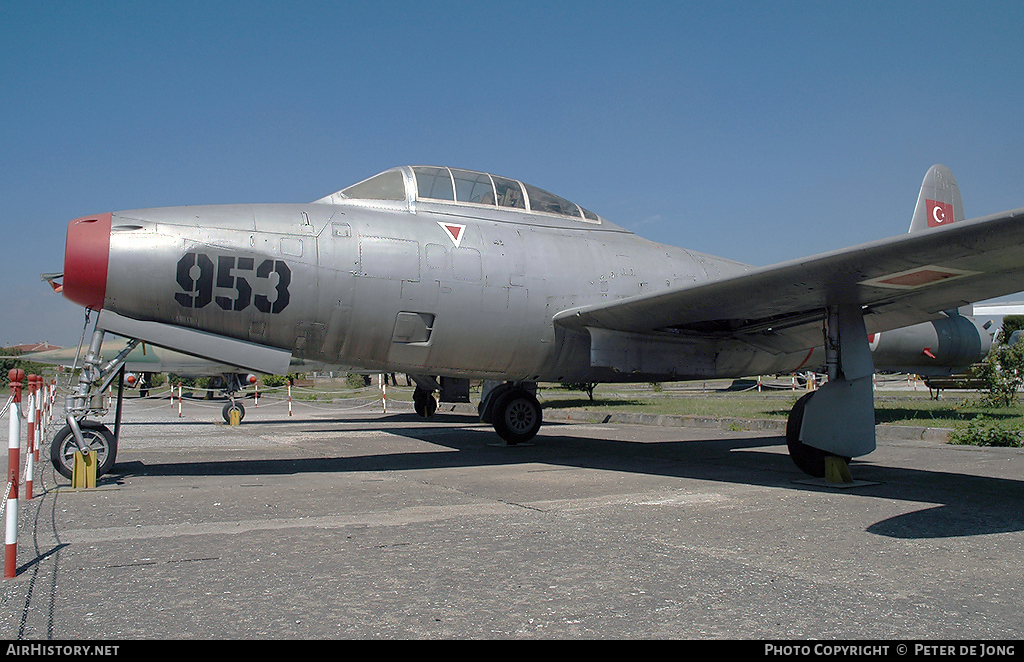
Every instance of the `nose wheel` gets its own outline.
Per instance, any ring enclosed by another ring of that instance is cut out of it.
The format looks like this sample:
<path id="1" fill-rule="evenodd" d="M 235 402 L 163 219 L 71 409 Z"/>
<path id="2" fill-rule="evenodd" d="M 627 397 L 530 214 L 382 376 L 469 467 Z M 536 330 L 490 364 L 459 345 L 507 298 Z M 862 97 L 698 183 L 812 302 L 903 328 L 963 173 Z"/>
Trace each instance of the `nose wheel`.
<path id="1" fill-rule="evenodd" d="M 79 425 L 84 442 L 90 453 L 96 453 L 97 471 L 97 476 L 108 473 L 113 467 L 115 462 L 117 447 L 115 435 L 106 426 L 96 422 L 84 421 Z M 70 425 L 65 425 L 60 429 L 51 442 L 50 454 L 51 462 L 57 472 L 67 478 L 72 479 L 76 452 L 80 450 L 78 442 Z"/>
<path id="2" fill-rule="evenodd" d="M 231 414 L 233 411 L 238 413 L 238 421 L 240 422 L 244 419 L 245 413 L 245 408 L 240 402 L 232 401 L 224 406 L 222 410 L 222 416 L 225 422 L 231 424 Z"/>

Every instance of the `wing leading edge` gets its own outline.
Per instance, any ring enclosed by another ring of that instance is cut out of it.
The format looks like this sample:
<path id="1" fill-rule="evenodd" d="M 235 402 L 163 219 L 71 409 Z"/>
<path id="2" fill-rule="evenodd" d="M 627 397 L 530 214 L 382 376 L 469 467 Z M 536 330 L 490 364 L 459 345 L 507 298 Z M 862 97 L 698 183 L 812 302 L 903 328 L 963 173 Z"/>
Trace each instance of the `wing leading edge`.
<path id="1" fill-rule="evenodd" d="M 577 329 L 590 328 L 664 336 L 739 339 L 772 351 L 795 351 L 821 345 L 821 322 L 829 306 L 861 305 L 868 332 L 883 331 L 938 318 L 944 310 L 1021 290 L 1024 276 L 1024 208 L 1013 210 L 753 270 L 737 276 L 565 311 L 554 317 L 557 324 Z"/>

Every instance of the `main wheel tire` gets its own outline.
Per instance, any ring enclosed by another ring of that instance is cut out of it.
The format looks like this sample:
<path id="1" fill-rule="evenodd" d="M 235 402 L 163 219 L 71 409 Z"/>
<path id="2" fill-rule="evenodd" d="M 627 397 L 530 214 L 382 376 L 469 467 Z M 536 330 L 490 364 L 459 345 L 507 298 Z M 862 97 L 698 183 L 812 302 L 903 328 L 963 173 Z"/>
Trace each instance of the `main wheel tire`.
<path id="1" fill-rule="evenodd" d="M 798 399 L 791 411 L 787 421 L 786 436 L 787 445 L 791 459 L 801 471 L 813 477 L 822 478 L 826 476 L 826 460 L 831 454 L 821 449 L 803 443 L 799 438 L 806 405 L 817 392 L 811 392 Z M 843 458 L 848 462 L 849 458 Z"/>
<path id="2" fill-rule="evenodd" d="M 496 403 L 500 400 L 502 396 L 510 391 L 515 387 L 510 383 L 502 383 L 494 386 L 478 404 L 478 414 L 481 422 L 491 425 L 493 425 L 493 419 Z"/>
<path id="3" fill-rule="evenodd" d="M 106 426 L 96 422 L 83 421 L 79 426 L 85 441 L 91 452 L 95 452 L 97 456 L 97 478 L 109 472 L 114 466 L 117 450 L 114 435 Z M 63 476 L 69 479 L 73 477 L 74 455 L 79 448 L 69 424 L 60 429 L 51 442 L 50 459 L 55 469 Z"/>
<path id="4" fill-rule="evenodd" d="M 499 396 L 494 404 L 492 412 L 492 425 L 499 436 L 509 444 L 514 445 L 530 440 L 536 435 L 542 425 L 542 412 L 541 407 L 535 396 L 525 389 L 514 388 Z"/>
<path id="5" fill-rule="evenodd" d="M 437 402 L 432 393 L 418 387 L 414 390 L 413 399 L 415 412 L 422 418 L 431 418 L 437 410 Z"/>
<path id="6" fill-rule="evenodd" d="M 231 422 L 230 415 L 233 410 L 237 410 L 239 413 L 239 422 L 243 421 L 245 414 L 245 408 L 241 403 L 236 401 L 237 402 L 230 402 L 225 405 L 222 410 L 222 416 L 227 424 Z"/>

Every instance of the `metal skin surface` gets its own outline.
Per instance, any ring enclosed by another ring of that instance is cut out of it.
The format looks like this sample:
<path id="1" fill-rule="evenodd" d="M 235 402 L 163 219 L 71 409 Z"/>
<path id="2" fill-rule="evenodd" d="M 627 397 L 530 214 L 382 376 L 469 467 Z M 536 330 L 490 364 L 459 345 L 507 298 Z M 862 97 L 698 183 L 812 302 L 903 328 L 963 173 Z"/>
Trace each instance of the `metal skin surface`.
<path id="1" fill-rule="evenodd" d="M 556 328 L 550 320 L 562 310 L 628 297 L 646 290 L 743 272 L 748 268 L 734 262 L 648 241 L 615 228 L 570 228 L 531 223 L 526 214 L 499 211 L 468 226 L 457 248 L 436 223 L 450 222 L 452 216 L 424 211 L 399 216 L 373 209 L 321 210 L 310 204 L 150 210 L 114 215 L 104 309 L 137 319 L 169 323 L 291 351 L 295 357 L 368 369 L 492 379 L 539 381 L 640 381 L 768 374 L 819 367 L 806 360 L 807 350 L 785 353 L 760 352 L 741 342 L 672 339 L 663 350 L 682 357 L 665 370 L 663 361 L 606 365 L 591 355 L 593 337 L 611 354 L 636 346 L 636 338 L 607 339 L 596 329 L 587 334 Z M 173 276 L 183 253 L 209 256 L 214 280 L 213 301 L 199 308 L 184 307 L 174 296 L 185 292 Z M 286 263 L 290 274 L 287 305 L 278 312 L 259 310 L 253 303 L 235 311 L 240 279 L 251 288 L 251 295 L 276 303 L 280 275 L 258 276 L 255 270 L 234 267 L 219 281 L 223 260 Z M 433 316 L 429 340 L 396 341 L 396 319 L 403 313 Z M 254 218 L 253 228 L 228 228 L 223 218 Z M 956 366 L 968 365 L 978 358 L 956 355 Z M 908 334 L 927 339 L 928 323 Z M 902 331 L 885 333 L 885 341 L 899 342 Z M 659 351 L 656 340 L 645 342 L 648 353 Z"/>
<path id="2" fill-rule="evenodd" d="M 258 344 L 281 347 L 302 358 L 371 369 L 480 378 L 541 381 L 665 378 L 667 374 L 622 375 L 609 369 L 590 367 L 588 336 L 572 332 L 557 333 L 551 319 L 561 310 L 630 296 L 648 290 L 745 271 L 741 264 L 643 240 L 605 221 L 600 227 L 515 211 L 458 209 L 462 214 L 439 212 L 440 205 L 422 205 L 415 213 L 364 207 L 358 200 L 349 204 L 257 205 L 152 209 L 113 214 L 104 309 L 121 315 L 189 327 Z M 186 293 L 175 277 L 178 263 L 185 254 L 207 255 L 213 280 L 213 301 L 198 308 L 184 306 L 175 296 Z M 253 302 L 235 311 L 239 278 L 251 289 L 250 297 L 276 302 L 280 275 L 257 276 L 255 267 L 269 260 L 286 263 L 290 276 L 287 305 L 279 311 L 260 310 Z M 400 312 L 434 316 L 428 341 L 396 342 L 395 326 Z M 457 247 L 439 223 L 467 225 Z M 760 362 L 763 367 L 796 367 L 805 353 L 795 357 Z M 704 364 L 678 378 L 714 375 L 715 367 Z M 753 353 L 734 358 L 735 371 L 757 362 Z M 253 269 L 237 269 L 240 260 L 252 260 Z M 222 277 L 221 263 L 235 265 Z"/>
<path id="3" fill-rule="evenodd" d="M 83 306 L 102 309 L 98 328 L 255 371 L 286 370 L 289 358 L 415 375 L 428 392 L 432 377 L 489 379 L 528 389 L 535 382 L 653 381 L 742 376 L 828 368 L 830 380 L 843 380 L 844 368 L 858 379 L 871 370 L 870 350 L 881 350 L 875 368 L 955 372 L 983 356 L 991 341 L 987 331 L 954 310 L 970 302 L 1017 291 L 1024 268 L 1024 209 L 964 222 L 956 180 L 942 165 L 926 174 L 909 234 L 770 267 L 756 267 L 646 240 L 567 201 L 519 182 L 485 174 L 423 166 L 397 168 L 311 203 L 202 206 L 135 210 L 71 221 L 65 258 L 64 295 Z M 828 401 L 868 419 L 872 395 L 836 386 Z M 823 449 L 841 456 L 857 456 L 875 448 L 871 440 L 839 439 Z M 807 430 L 797 441 L 818 449 L 817 432 Z M 471 198 L 461 190 L 486 182 L 486 193 Z M 807 420 L 825 420 L 809 406 Z M 531 403 L 527 393 L 514 406 Z M 511 401 L 497 392 L 493 402 Z"/>

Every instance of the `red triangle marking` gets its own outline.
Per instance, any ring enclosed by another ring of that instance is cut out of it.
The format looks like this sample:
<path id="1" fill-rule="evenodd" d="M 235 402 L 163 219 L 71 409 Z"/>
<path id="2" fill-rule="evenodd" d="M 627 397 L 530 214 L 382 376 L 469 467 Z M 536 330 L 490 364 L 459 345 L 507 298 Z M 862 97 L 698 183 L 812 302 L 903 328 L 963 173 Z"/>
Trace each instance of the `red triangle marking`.
<path id="1" fill-rule="evenodd" d="M 442 227 L 451 239 L 456 247 L 460 246 L 461 237 L 466 226 L 459 224 L 446 223 L 438 220 L 438 225 Z"/>

